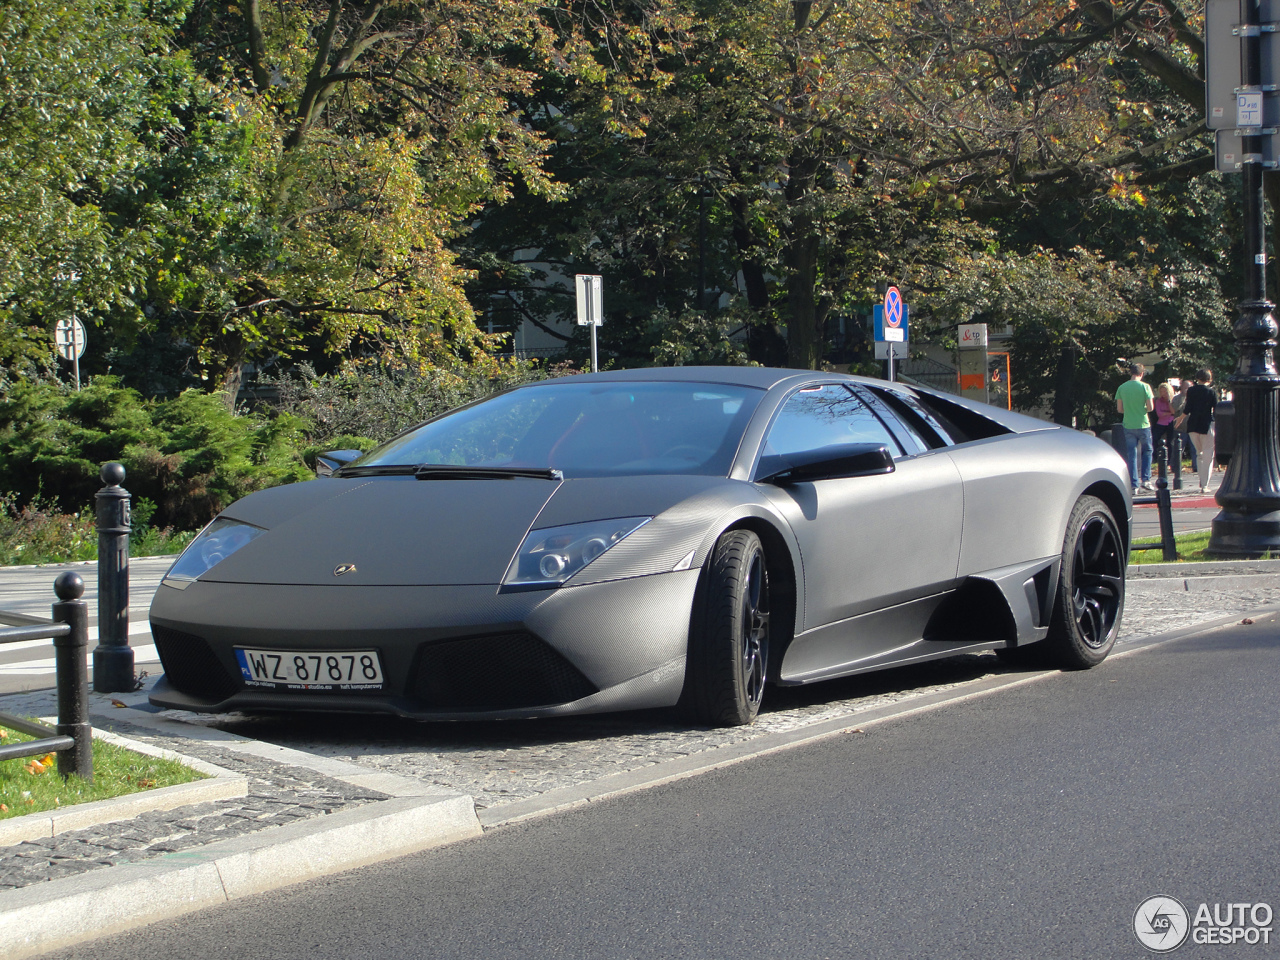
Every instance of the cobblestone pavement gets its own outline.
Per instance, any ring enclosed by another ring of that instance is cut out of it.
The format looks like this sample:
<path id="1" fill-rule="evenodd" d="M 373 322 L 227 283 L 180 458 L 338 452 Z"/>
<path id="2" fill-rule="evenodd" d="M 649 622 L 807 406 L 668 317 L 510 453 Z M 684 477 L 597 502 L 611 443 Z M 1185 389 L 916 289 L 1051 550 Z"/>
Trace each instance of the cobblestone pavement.
<path id="1" fill-rule="evenodd" d="M 329 758 L 343 759 L 370 769 L 416 779 L 443 793 L 469 794 L 483 809 L 670 760 L 941 691 L 981 677 L 1010 671 L 992 655 L 983 653 L 800 688 L 771 690 L 759 720 L 749 728 L 714 730 L 686 727 L 667 711 L 544 720 L 483 723 L 421 723 L 394 718 L 322 715 L 201 717 L 174 711 L 165 716 Z M 128 721 L 129 709 L 93 717 L 96 726 L 247 774 L 251 781 L 248 797 L 188 807 L 0 849 L 0 890 L 112 865 L 135 861 L 386 798 L 385 794 L 353 786 L 307 769 L 244 755 L 228 747 L 152 730 Z M 1128 598 L 1122 644 L 1179 628 L 1280 605 L 1280 586 L 1237 587 L 1233 589 L 1133 591 Z M 50 692 L 0 698 L 0 710 L 46 715 L 53 711 Z"/>
<path id="2" fill-rule="evenodd" d="M 127 821 L 106 824 L 0 848 L 0 890 L 63 877 L 94 869 L 143 860 L 386 798 L 386 794 L 365 790 L 297 766 L 285 765 L 174 737 L 160 737 L 122 721 L 102 723 L 95 717 L 95 726 L 109 728 L 122 735 L 201 759 L 248 777 L 248 796 L 140 815 Z M 27 695 L 28 706 L 46 707 L 33 695 Z M 6 698 L 2 704 L 11 713 L 14 700 Z"/>

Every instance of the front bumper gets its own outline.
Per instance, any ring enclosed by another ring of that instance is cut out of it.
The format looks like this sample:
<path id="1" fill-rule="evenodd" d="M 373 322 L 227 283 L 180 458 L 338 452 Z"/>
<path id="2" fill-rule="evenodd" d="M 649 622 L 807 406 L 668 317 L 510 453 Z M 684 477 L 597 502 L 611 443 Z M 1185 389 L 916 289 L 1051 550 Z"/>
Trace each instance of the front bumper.
<path id="1" fill-rule="evenodd" d="M 677 702 L 683 683 L 685 650 L 698 570 L 692 570 L 542 591 L 500 593 L 495 586 L 409 586 L 389 587 L 238 584 L 198 581 L 182 589 L 162 583 L 150 610 L 152 632 L 166 672 L 149 697 L 155 706 L 207 712 L 242 710 L 310 710 L 390 713 L 420 719 L 476 719 L 530 717 L 670 706 Z M 267 690 L 246 685 L 234 653 L 236 646 L 281 650 L 378 649 L 383 664 L 384 688 L 378 691 Z"/>

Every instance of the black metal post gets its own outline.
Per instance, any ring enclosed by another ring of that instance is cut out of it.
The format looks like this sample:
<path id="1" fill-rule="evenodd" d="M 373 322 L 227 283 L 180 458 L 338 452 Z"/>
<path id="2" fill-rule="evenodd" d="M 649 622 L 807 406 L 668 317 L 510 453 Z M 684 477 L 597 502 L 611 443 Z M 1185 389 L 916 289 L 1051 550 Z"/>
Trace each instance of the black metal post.
<path id="1" fill-rule="evenodd" d="M 1172 488 L 1178 490 L 1182 489 L 1182 449 L 1180 432 L 1171 425 L 1167 437 L 1170 453 L 1170 462 L 1173 477 Z"/>
<path id="2" fill-rule="evenodd" d="M 1167 449 L 1162 443 L 1157 450 L 1158 475 L 1156 485 L 1156 499 L 1158 518 L 1160 527 L 1162 555 L 1165 562 L 1171 562 L 1177 559 L 1169 485 L 1167 478 Z"/>
<path id="3" fill-rule="evenodd" d="M 1233 325 L 1239 356 L 1237 371 L 1229 380 L 1235 403 L 1235 451 L 1215 499 L 1223 509 L 1213 521 L 1207 553 L 1232 557 L 1258 557 L 1269 551 L 1280 551 L 1280 453 L 1277 449 L 1277 428 L 1280 423 L 1280 381 L 1274 355 L 1279 328 L 1272 314 L 1274 305 L 1266 297 L 1265 219 L 1261 136 L 1242 137 L 1244 226 L 1246 262 L 1245 276 L 1248 299 L 1239 304 L 1239 316 Z M 1260 0 L 1242 0 L 1243 86 L 1261 92 Z"/>
<path id="4" fill-rule="evenodd" d="M 58 708 L 57 734 L 73 737 L 75 743 L 72 748 L 57 752 L 58 772 L 64 777 L 74 774 L 86 780 L 93 780 L 92 731 L 88 713 L 88 612 L 86 603 L 82 598 L 85 584 L 80 576 L 70 571 L 59 575 L 53 589 L 60 600 L 52 605 L 53 621 L 69 624 L 71 630 L 68 636 L 54 638 Z"/>
<path id="5" fill-rule="evenodd" d="M 94 691 L 102 693 L 132 691 L 135 687 L 134 653 L 128 643 L 130 495 L 120 484 L 126 476 L 122 464 L 111 462 L 101 467 L 101 478 L 107 485 L 96 493 L 96 513 L 98 537 L 98 616 L 99 642 L 93 653 Z"/>

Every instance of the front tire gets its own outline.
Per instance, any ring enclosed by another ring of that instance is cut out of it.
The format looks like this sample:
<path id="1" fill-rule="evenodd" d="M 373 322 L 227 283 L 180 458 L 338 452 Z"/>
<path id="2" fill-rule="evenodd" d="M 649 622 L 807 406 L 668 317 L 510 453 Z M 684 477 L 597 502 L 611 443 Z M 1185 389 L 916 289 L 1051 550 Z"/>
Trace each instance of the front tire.
<path id="1" fill-rule="evenodd" d="M 766 679 L 770 627 L 769 582 L 765 556 L 759 536 L 749 530 L 733 530 L 723 535 L 717 543 L 707 568 L 693 615 L 687 656 L 685 684 L 680 703 L 681 711 L 691 722 L 713 726 L 737 726 L 752 723 L 759 710 Z"/>
<path id="2" fill-rule="evenodd" d="M 1048 663 L 1066 669 L 1086 669 L 1101 663 L 1111 651 L 1118 635 L 1123 611 L 1125 587 L 1125 558 L 1122 539 L 1112 513 L 1100 499 L 1084 495 L 1076 504 L 1069 519 L 1063 547 L 1060 575 L 1048 638 L 1027 650 L 1042 649 Z"/>

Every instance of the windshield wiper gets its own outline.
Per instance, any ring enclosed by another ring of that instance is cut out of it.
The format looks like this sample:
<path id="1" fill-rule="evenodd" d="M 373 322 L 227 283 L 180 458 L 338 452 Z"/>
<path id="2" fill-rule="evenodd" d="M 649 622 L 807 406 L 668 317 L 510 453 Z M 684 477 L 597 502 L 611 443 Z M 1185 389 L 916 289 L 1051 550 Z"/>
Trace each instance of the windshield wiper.
<path id="1" fill-rule="evenodd" d="M 406 476 L 413 475 L 418 468 L 415 464 L 388 464 L 386 465 L 345 466 L 333 471 L 331 476 L 338 477 L 393 476 Z"/>
<path id="2" fill-rule="evenodd" d="M 563 473 L 555 469 L 425 464 L 395 464 L 352 466 L 344 467 L 334 471 L 333 476 L 346 477 L 381 476 L 411 476 L 423 480 L 494 479 L 526 478 L 563 481 Z"/>
<path id="3" fill-rule="evenodd" d="M 417 480 L 502 479 L 525 478 L 559 481 L 564 479 L 562 471 L 553 469 L 448 465 L 421 464 L 411 470 Z"/>

